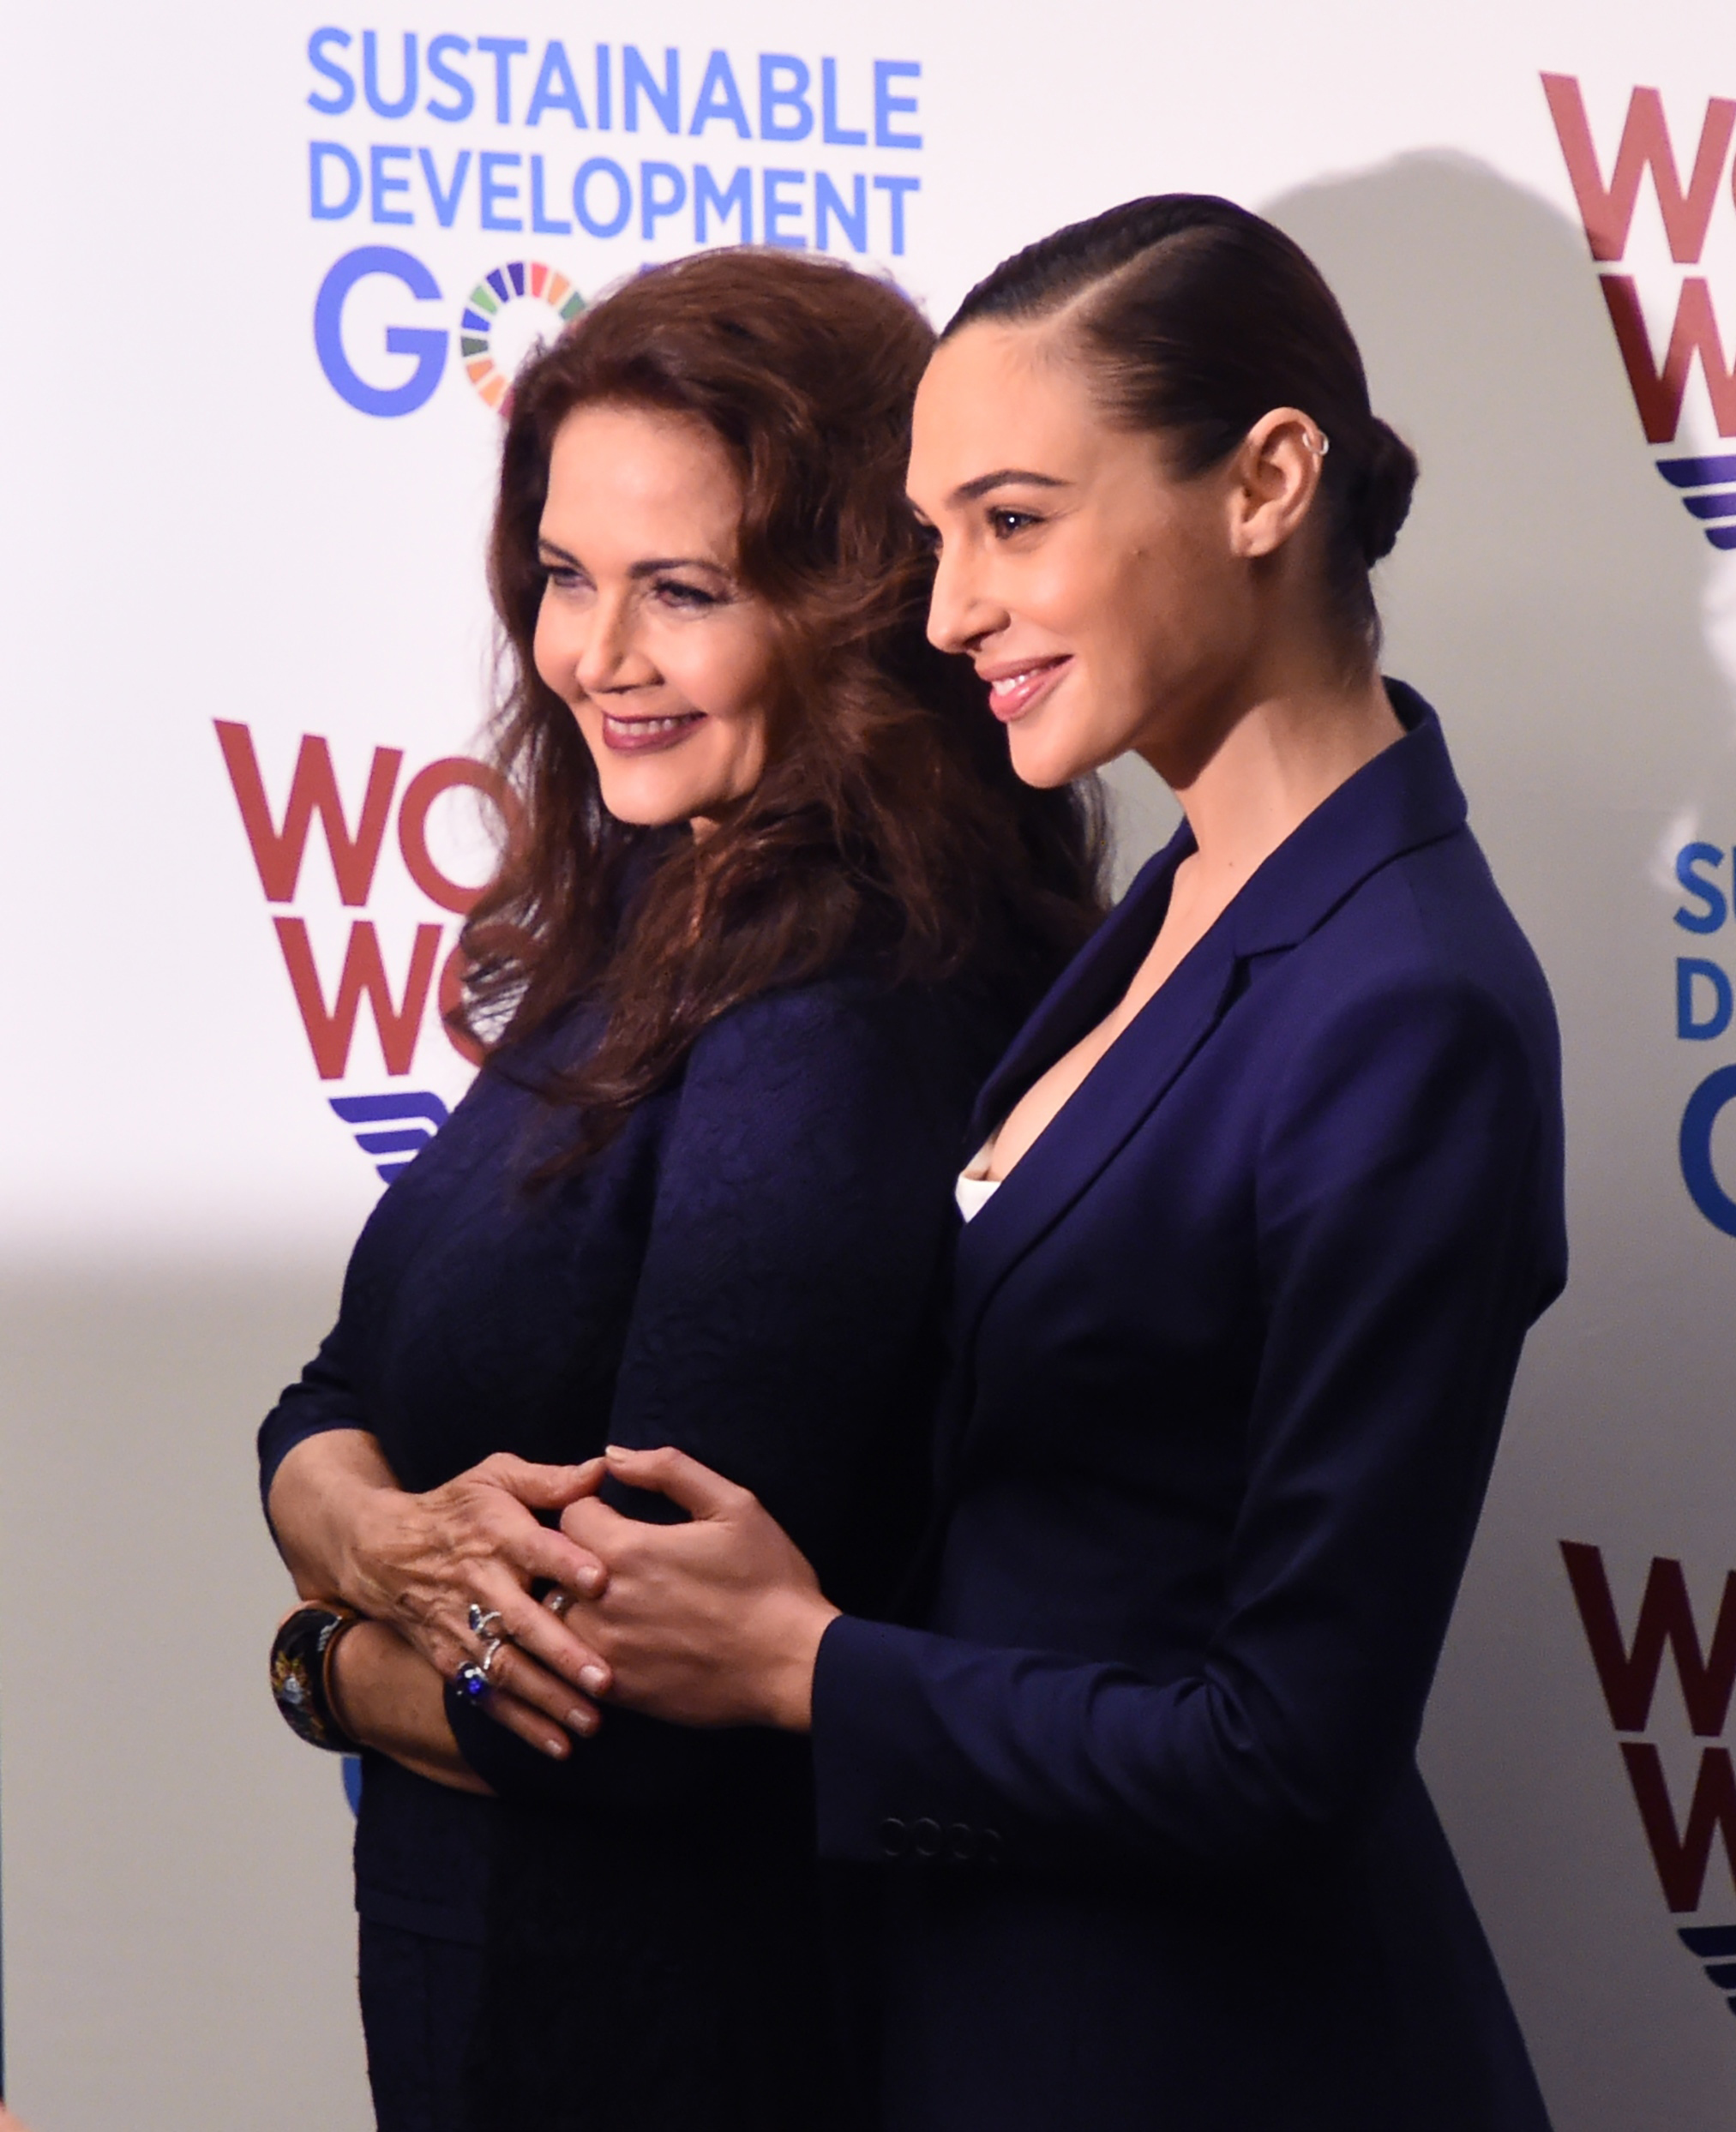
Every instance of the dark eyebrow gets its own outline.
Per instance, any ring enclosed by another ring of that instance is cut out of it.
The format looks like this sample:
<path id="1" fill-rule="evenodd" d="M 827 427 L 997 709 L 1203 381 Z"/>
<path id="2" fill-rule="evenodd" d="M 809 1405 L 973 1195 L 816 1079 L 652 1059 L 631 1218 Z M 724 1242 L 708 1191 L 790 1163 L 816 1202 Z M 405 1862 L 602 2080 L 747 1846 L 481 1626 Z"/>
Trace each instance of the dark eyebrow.
<path id="1" fill-rule="evenodd" d="M 700 569 L 727 579 L 730 573 L 723 566 L 705 557 L 650 559 L 635 563 L 629 568 L 628 575 L 631 580 L 639 580 L 666 571 L 682 569 Z"/>
<path id="2" fill-rule="evenodd" d="M 632 580 L 640 580 L 670 570 L 698 568 L 727 579 L 730 574 L 724 566 L 705 558 L 652 558 L 638 562 L 630 567 L 628 575 Z M 556 544 L 538 535 L 538 552 L 577 568 L 582 568 L 577 559 Z"/>
<path id="3" fill-rule="evenodd" d="M 947 499 L 953 505 L 965 504 L 975 501 L 1004 484 L 1019 484 L 1047 489 L 1057 489 L 1070 485 L 1060 479 L 1026 470 L 1005 468 L 976 477 L 957 487 Z"/>

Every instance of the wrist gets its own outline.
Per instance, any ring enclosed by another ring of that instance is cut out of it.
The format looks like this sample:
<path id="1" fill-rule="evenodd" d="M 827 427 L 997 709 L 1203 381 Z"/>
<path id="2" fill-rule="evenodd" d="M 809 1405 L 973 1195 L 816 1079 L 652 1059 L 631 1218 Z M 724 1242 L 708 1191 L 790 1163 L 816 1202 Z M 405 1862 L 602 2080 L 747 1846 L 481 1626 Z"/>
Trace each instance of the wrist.
<path id="1" fill-rule="evenodd" d="M 369 1739 L 365 1719 L 357 1722 L 357 1713 L 368 1710 L 368 1641 L 378 1630 L 378 1625 L 362 1619 L 335 1637 L 327 1653 L 324 1673 L 325 1697 L 329 1712 L 341 1731 L 360 1747 L 375 1744 Z"/>
<path id="2" fill-rule="evenodd" d="M 312 1601 L 339 1597 L 369 1613 L 365 1580 L 358 1580 L 355 1535 L 357 1521 L 366 1514 L 371 1496 L 396 1489 L 396 1480 L 373 1438 L 359 1429 L 345 1427 L 314 1432 L 290 1448 L 278 1466 L 267 1501 L 267 1517 L 279 1547 L 302 1598 Z"/>
<path id="3" fill-rule="evenodd" d="M 394 1481 L 357 1477 L 348 1480 L 332 1510 L 335 1523 L 335 1561 L 339 1597 L 374 1619 L 391 1615 L 397 1594 L 387 1589 L 379 1573 L 380 1564 L 388 1558 L 390 1540 L 401 1531 L 401 1507 L 407 1498 Z"/>
<path id="4" fill-rule="evenodd" d="M 777 1627 L 770 1663 L 766 1672 L 766 1721 L 780 1729 L 805 1734 L 811 1729 L 814 1677 L 820 1640 L 841 1610 L 817 1593 L 790 1604 Z"/>

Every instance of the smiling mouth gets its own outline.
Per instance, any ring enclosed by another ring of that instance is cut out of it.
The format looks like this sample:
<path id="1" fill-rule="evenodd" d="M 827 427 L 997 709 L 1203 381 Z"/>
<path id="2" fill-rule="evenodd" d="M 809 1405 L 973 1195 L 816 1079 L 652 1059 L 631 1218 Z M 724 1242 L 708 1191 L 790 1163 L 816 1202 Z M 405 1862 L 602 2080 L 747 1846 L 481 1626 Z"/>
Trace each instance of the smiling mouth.
<path id="1" fill-rule="evenodd" d="M 1024 715 L 1060 677 L 1071 664 L 1071 654 L 996 673 L 988 679 L 989 707 L 996 718 L 1009 723 Z"/>
<path id="2" fill-rule="evenodd" d="M 706 713 L 694 712 L 666 717 L 628 718 L 604 712 L 602 718 L 603 739 L 606 747 L 614 754 L 635 754 L 658 752 L 679 745 L 705 721 Z"/>

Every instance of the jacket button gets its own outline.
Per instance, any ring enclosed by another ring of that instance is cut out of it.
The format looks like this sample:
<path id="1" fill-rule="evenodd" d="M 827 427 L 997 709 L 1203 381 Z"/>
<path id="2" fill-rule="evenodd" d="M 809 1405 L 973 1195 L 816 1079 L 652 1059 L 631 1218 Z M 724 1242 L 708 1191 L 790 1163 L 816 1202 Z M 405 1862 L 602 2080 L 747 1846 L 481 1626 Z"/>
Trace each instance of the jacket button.
<path id="1" fill-rule="evenodd" d="M 942 1834 L 940 1823 L 926 1816 L 911 1823 L 910 1832 L 912 1847 L 916 1856 L 930 1859 L 939 1856 L 941 1849 Z"/>
<path id="2" fill-rule="evenodd" d="M 976 1856 L 977 1849 L 977 1833 L 967 1824 L 955 1823 L 949 1826 L 946 1832 L 946 1854 L 948 1859 L 962 1863 L 968 1862 Z"/>
<path id="3" fill-rule="evenodd" d="M 888 1817 L 881 1823 L 879 1832 L 883 1853 L 889 1859 L 904 1857 L 910 1847 L 910 1830 L 903 1820 L 895 1817 Z"/>

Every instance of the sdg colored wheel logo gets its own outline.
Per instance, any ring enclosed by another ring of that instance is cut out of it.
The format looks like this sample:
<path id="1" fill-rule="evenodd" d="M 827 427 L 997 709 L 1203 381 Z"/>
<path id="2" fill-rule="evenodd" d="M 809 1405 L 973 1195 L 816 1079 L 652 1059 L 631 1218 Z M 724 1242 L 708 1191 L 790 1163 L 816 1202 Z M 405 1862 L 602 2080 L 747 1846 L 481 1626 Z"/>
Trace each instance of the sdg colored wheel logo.
<path id="1" fill-rule="evenodd" d="M 564 326 L 585 309 L 585 300 L 562 273 L 539 262 L 515 261 L 493 270 L 470 292 L 460 322 L 460 356 L 473 387 L 490 408 L 506 413 L 515 358 L 506 369 L 496 360 L 493 343 L 502 311 L 521 300 L 533 300 L 553 309 Z"/>
<path id="2" fill-rule="evenodd" d="M 439 385 L 450 351 L 451 333 L 442 326 L 387 324 L 382 335 L 385 355 L 414 357 L 411 375 L 381 384 L 357 371 L 345 346 L 345 311 L 357 286 L 377 276 L 395 283 L 417 304 L 444 303 L 440 286 L 428 267 L 415 255 L 390 246 L 364 245 L 341 256 L 327 273 L 316 297 L 313 320 L 318 361 L 328 382 L 341 399 L 363 415 L 381 418 L 403 417 L 424 406 Z M 519 261 L 495 268 L 476 285 L 465 303 L 459 330 L 460 357 L 471 382 L 487 406 L 503 416 L 509 412 L 511 381 L 527 355 L 548 336 L 548 314 L 553 312 L 556 332 L 586 309 L 585 299 L 567 278 L 544 263 Z"/>

